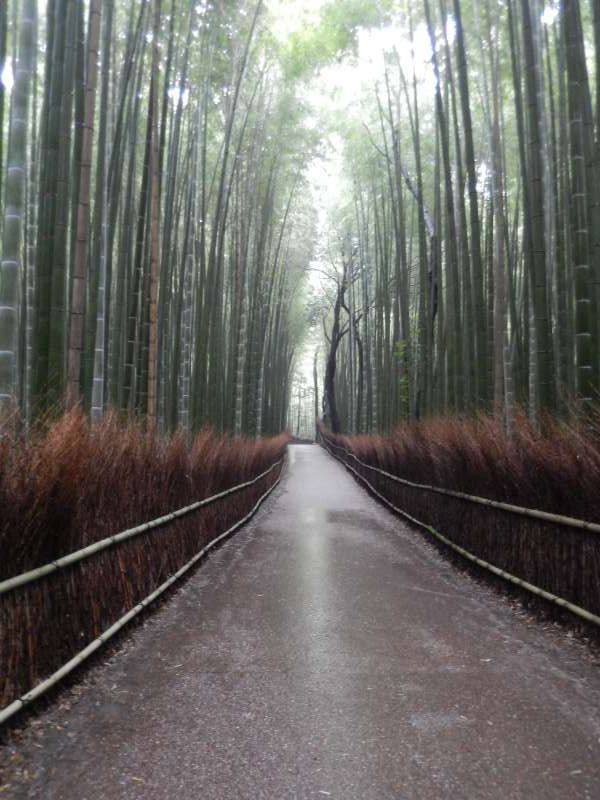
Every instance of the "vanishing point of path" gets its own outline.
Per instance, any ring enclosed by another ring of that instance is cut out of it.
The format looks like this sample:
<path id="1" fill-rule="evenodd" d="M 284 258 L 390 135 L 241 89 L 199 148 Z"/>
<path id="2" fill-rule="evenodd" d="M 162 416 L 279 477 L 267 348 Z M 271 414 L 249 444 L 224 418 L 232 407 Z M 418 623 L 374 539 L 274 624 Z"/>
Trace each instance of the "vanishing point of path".
<path id="1" fill-rule="evenodd" d="M 80 686 L 66 693 L 33 723 L 15 753 L 2 755 L 5 785 L 0 797 L 82 800 L 125 798 L 144 800 L 283 800 L 331 797 L 337 800 L 542 799 L 600 798 L 600 674 L 583 646 L 515 612 L 507 601 L 461 574 L 435 551 L 418 532 L 410 530 L 362 491 L 342 467 L 317 446 L 292 446 L 284 481 L 250 524 L 213 555 L 180 590 L 104 664 L 93 668 Z"/>

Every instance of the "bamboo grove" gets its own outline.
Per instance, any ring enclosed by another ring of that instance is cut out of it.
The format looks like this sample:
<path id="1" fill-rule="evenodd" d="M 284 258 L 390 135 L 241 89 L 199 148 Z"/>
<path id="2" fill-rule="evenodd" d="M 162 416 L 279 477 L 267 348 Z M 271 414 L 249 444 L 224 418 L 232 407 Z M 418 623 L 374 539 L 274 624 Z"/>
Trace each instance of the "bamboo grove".
<path id="1" fill-rule="evenodd" d="M 302 108 L 292 83 L 283 79 L 269 36 L 262 0 L 210 2 L 151 0 L 125 4 L 109 0 L 50 0 L 39 7 L 36 0 L 11 0 L 0 4 L 0 64 L 11 65 L 12 86 L 0 85 L 0 195 L 2 247 L 0 273 L 0 400 L 5 411 L 17 409 L 26 423 L 53 410 L 82 403 L 95 420 L 110 406 L 132 415 L 146 415 L 152 427 L 196 429 L 206 424 L 238 434 L 257 435 L 285 428 L 290 367 L 300 340 L 302 271 L 310 246 L 310 211 L 304 202 L 305 170 L 314 142 L 300 123 Z"/>
<path id="2" fill-rule="evenodd" d="M 536 426 L 548 414 L 583 413 L 598 401 L 600 360 L 600 5 L 597 0 L 416 0 L 393 11 L 407 35 L 386 52 L 379 79 L 363 90 L 358 111 L 338 124 L 344 141 L 349 200 L 338 216 L 331 298 L 326 320 L 325 413 L 334 430 L 361 432 L 388 429 L 400 420 L 444 413 L 497 413 L 512 427 L 516 405 L 525 407 Z"/>

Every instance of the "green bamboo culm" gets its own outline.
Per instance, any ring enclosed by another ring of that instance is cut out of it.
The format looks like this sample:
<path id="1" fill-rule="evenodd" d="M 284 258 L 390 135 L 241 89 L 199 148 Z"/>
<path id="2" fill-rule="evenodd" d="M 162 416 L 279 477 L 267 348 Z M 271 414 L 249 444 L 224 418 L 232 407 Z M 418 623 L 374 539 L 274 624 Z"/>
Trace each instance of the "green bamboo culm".
<path id="1" fill-rule="evenodd" d="M 0 79 L 0 206 L 2 202 L 4 178 L 4 139 L 3 135 L 4 129 L 4 115 L 6 92 L 3 81 Z M 0 74 L 3 70 L 6 62 L 7 48 L 7 3 L 3 2 L 0 6 Z"/>
<path id="2" fill-rule="evenodd" d="M 35 41 L 36 0 L 23 0 L 19 17 L 19 44 L 12 90 L 5 187 L 5 204 L 2 257 L 0 264 L 0 407 L 5 411 L 13 409 L 17 393 L 18 330 L 20 286 L 23 271 L 22 254 L 25 206 L 25 192 L 27 173 L 27 144 L 29 99 Z"/>

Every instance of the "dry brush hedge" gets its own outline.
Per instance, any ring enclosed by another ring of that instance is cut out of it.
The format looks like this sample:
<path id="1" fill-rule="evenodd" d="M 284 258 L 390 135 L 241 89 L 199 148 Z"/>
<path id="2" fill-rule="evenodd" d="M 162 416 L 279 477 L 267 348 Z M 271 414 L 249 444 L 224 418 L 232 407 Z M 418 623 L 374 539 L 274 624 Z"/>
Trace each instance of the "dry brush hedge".
<path id="1" fill-rule="evenodd" d="M 600 426 L 597 418 L 577 427 L 547 419 L 542 435 L 537 434 L 524 417 L 520 417 L 513 436 L 508 439 L 501 424 L 491 418 L 468 420 L 446 418 L 402 426 L 386 436 L 335 436 L 323 430 L 324 437 L 366 463 L 406 480 L 593 522 L 600 522 Z M 418 520 L 432 527 L 465 550 L 511 574 L 600 616 L 600 534 L 523 516 L 405 485 L 367 468 L 337 452 L 390 502 Z"/>
<path id="2" fill-rule="evenodd" d="M 256 477 L 282 457 L 288 440 L 286 435 L 264 440 L 233 440 L 203 431 L 189 446 L 184 437 L 150 437 L 134 424 L 123 425 L 111 415 L 93 429 L 82 414 L 72 411 L 37 435 L 27 438 L 5 431 L 0 443 L 0 580 L 19 574 L 122 531 L 156 518 Z M 0 596 L 0 708 L 6 705 L 54 671 L 173 574 L 211 540 L 247 514 L 278 477 L 280 468 L 274 469 L 255 484 L 170 523 L 117 544 L 67 568 Z"/>

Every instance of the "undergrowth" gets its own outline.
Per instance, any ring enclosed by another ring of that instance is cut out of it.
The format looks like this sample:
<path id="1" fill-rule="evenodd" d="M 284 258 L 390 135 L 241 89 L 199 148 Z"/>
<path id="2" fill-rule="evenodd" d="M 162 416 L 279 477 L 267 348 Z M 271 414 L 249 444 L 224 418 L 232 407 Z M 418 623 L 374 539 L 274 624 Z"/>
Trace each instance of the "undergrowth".
<path id="1" fill-rule="evenodd" d="M 82 413 L 73 411 L 28 437 L 6 427 L 0 439 L 0 580 L 21 573 L 118 532 L 150 520 L 257 476 L 282 457 L 288 439 L 287 435 L 261 440 L 233 440 L 204 430 L 190 444 L 181 433 L 171 437 L 149 436 L 140 425 L 122 423 L 111 414 L 93 428 Z M 60 666 L 164 581 L 213 538 L 244 516 L 278 477 L 277 468 L 253 485 L 165 526 L 116 545 L 62 571 L 0 597 L 0 708 Z"/>
<path id="2" fill-rule="evenodd" d="M 501 423 L 493 418 L 464 419 L 448 417 L 401 426 L 386 435 L 335 436 L 323 430 L 325 437 L 348 450 L 365 463 L 416 483 L 426 484 L 594 522 L 600 522 L 600 421 L 598 417 L 571 424 L 546 418 L 541 434 L 535 430 L 524 415 L 519 415 L 512 436 L 507 436 Z M 393 504 L 417 519 L 433 527 L 463 548 L 518 577 L 600 615 L 600 534 L 516 515 L 432 492 L 407 486 L 360 466 L 352 459 L 349 463 Z"/>

